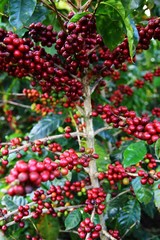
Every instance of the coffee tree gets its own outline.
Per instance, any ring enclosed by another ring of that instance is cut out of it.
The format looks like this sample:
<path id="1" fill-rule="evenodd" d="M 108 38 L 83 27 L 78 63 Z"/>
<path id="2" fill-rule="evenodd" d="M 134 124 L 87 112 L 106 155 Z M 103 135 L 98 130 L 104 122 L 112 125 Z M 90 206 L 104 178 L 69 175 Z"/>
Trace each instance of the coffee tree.
<path id="1" fill-rule="evenodd" d="M 136 0 L 84 0 L 38 0 L 3 0 L 0 6 L 0 107 L 0 126 L 1 130 L 0 141 L 0 186 L 1 190 L 0 215 L 0 239 L 41 239 L 50 240 L 83 239 L 87 240 L 98 239 L 104 240 L 127 239 L 160 239 L 159 225 L 160 193 L 160 120 L 159 92 L 160 88 L 160 47 L 160 34 L 159 1 Z"/>

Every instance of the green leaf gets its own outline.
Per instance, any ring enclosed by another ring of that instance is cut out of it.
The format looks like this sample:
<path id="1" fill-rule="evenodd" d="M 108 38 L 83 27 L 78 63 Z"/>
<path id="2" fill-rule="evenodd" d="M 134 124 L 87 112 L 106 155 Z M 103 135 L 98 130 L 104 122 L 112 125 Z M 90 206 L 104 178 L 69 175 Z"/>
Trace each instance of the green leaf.
<path id="1" fill-rule="evenodd" d="M 51 114 L 53 115 L 49 115 L 41 119 L 32 129 L 30 133 L 30 136 L 31 140 L 39 139 L 45 137 L 49 135 L 59 127 L 62 123 L 64 119 L 64 115 L 58 115 L 54 114 L 56 115 Z"/>
<path id="2" fill-rule="evenodd" d="M 82 18 L 82 17 L 87 15 L 91 12 L 81 12 L 83 13 L 78 13 L 73 16 L 70 20 L 69 22 L 76 22 Z"/>
<path id="3" fill-rule="evenodd" d="M 121 0 L 122 3 L 126 11 L 127 9 L 129 13 L 130 10 L 130 8 L 131 2 L 133 0 Z"/>
<path id="4" fill-rule="evenodd" d="M 96 24 L 98 33 L 101 34 L 101 35 L 106 46 L 111 50 L 113 50 L 124 38 L 124 26 L 120 16 L 117 12 L 113 7 L 112 5 L 108 5 L 103 2 L 102 2 L 99 6 L 96 13 Z M 115 37 L 113 39 L 113 36 L 117 36 Z"/>
<path id="5" fill-rule="evenodd" d="M 59 223 L 58 218 L 54 218 L 50 215 L 43 215 L 42 217 L 42 215 L 37 219 L 39 220 L 36 226 L 37 226 L 38 231 L 43 239 L 52 240 L 56 240 L 58 239 L 59 231 Z"/>
<path id="6" fill-rule="evenodd" d="M 69 214 L 66 218 L 65 220 L 65 224 L 66 230 L 72 229 L 78 225 L 80 223 L 81 219 L 81 214 L 79 210 L 80 209 L 77 209 L 75 210 L 70 213 Z"/>
<path id="7" fill-rule="evenodd" d="M 10 14 L 9 20 L 10 24 L 15 28 L 18 29 L 22 28 L 23 26 L 28 20 L 32 15 L 35 9 L 36 5 L 36 0 L 9 0 L 9 16 Z"/>
<path id="8" fill-rule="evenodd" d="M 126 167 L 137 164 L 140 160 L 142 160 L 145 155 L 147 152 L 147 150 L 144 142 L 142 141 L 138 141 L 140 142 L 133 143 L 129 145 L 126 149 L 123 154 L 123 159 L 124 157 L 123 162 L 125 167 Z"/>
<path id="9" fill-rule="evenodd" d="M 157 158 L 160 159 L 160 139 L 158 139 L 155 144 L 155 153 Z"/>
<path id="10" fill-rule="evenodd" d="M 23 205 L 25 205 L 27 201 L 26 201 L 24 197 L 20 196 L 14 196 L 13 199 L 9 196 L 5 195 L 2 199 L 1 203 L 3 204 L 1 205 L 5 205 L 9 211 L 12 211 L 18 208 L 18 206 Z"/>
<path id="11" fill-rule="evenodd" d="M 36 23 L 37 22 L 41 22 L 45 20 L 46 18 L 46 14 L 47 16 L 48 11 L 45 7 L 39 4 L 37 4 L 35 9 L 32 15 L 28 20 L 26 23 L 28 25 L 34 22 Z"/>
<path id="12" fill-rule="evenodd" d="M 120 214 L 117 220 L 118 224 L 120 229 L 123 234 L 129 229 L 133 229 L 135 226 L 139 225 L 140 221 L 141 214 L 141 210 L 139 202 L 134 199 L 131 200 L 130 199 L 122 209 L 120 212 Z"/>
<path id="13" fill-rule="evenodd" d="M 108 165 L 110 162 L 109 156 L 107 152 L 105 150 L 104 146 L 98 141 L 96 141 L 95 146 L 95 151 L 99 156 L 99 157 L 96 161 L 97 166 L 98 170 L 100 167 L 101 171 L 103 170 L 106 170 L 107 163 Z"/>
<path id="14" fill-rule="evenodd" d="M 135 195 L 136 193 L 136 198 L 142 203 L 147 204 L 151 201 L 153 196 L 153 191 L 152 193 L 151 189 L 147 188 L 149 187 L 145 185 L 142 185 L 140 181 L 140 177 L 135 178 L 132 182 L 132 184 L 134 191 Z"/>
<path id="15" fill-rule="evenodd" d="M 48 9 L 43 6 L 39 4 L 37 4 L 35 9 L 32 15 L 29 19 L 25 24 L 27 26 L 29 26 L 31 23 L 36 22 L 43 22 L 46 18 L 48 11 Z M 21 37 L 28 31 L 26 28 L 21 28 L 23 29 L 19 29 L 15 32 Z"/>
<path id="16" fill-rule="evenodd" d="M 156 209 L 153 199 L 152 200 L 152 201 L 147 204 L 143 204 L 142 207 L 142 211 L 144 211 L 149 217 L 153 219 L 156 213 Z"/>
<path id="17" fill-rule="evenodd" d="M 160 185 L 160 180 L 159 180 L 155 182 L 154 183 L 153 187 L 154 191 L 154 202 L 156 207 L 160 210 L 160 189 L 158 187 L 159 183 Z"/>
<path id="18" fill-rule="evenodd" d="M 158 76 L 155 77 L 154 75 L 154 79 L 153 83 L 155 87 L 160 87 L 160 77 Z"/>
<path id="19" fill-rule="evenodd" d="M 133 19 L 128 18 L 124 18 L 126 19 L 124 20 L 127 32 L 128 42 L 129 46 L 129 50 L 131 58 L 133 58 L 134 53 L 135 55 L 136 47 L 137 45 L 139 40 L 139 36 L 138 31 L 133 20 Z"/>
<path id="20" fill-rule="evenodd" d="M 138 32 L 133 21 L 131 22 L 128 16 L 128 9 L 126 10 L 127 9 L 123 6 L 126 6 L 126 1 L 122 4 L 123 3 L 119 0 L 108 0 L 101 2 L 97 10 L 96 15 L 97 29 L 98 31 L 102 36 L 105 44 L 112 50 L 124 39 L 124 35 L 127 34 L 129 46 L 130 56 L 133 57 L 135 50 L 136 45 L 138 42 L 139 37 L 138 36 Z M 114 39 L 113 36 L 117 36 Z"/>
<path id="21" fill-rule="evenodd" d="M 2 199 L 1 203 L 3 204 L 1 205 L 5 205 L 9 211 L 13 211 L 13 210 L 17 209 L 17 205 L 13 202 L 10 196 L 5 195 Z"/>
<path id="22" fill-rule="evenodd" d="M 131 3 L 130 8 L 132 9 L 136 9 L 140 7 L 142 0 L 131 0 Z"/>

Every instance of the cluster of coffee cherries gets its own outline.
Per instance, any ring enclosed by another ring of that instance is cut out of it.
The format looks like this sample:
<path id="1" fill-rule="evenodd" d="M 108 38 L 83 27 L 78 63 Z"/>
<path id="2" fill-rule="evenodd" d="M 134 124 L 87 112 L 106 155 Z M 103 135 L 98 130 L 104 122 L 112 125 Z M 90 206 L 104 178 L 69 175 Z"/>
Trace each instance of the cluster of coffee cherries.
<path id="1" fill-rule="evenodd" d="M 89 178 L 86 178 L 86 179 L 79 181 L 78 181 L 71 183 L 70 181 L 66 181 L 63 187 L 63 189 L 65 192 L 64 194 L 67 198 L 72 199 L 73 199 L 76 192 L 79 197 L 85 195 L 86 195 L 86 187 L 90 185 L 90 181 Z"/>
<path id="2" fill-rule="evenodd" d="M 40 22 L 36 22 L 38 23 L 34 23 L 30 24 L 29 29 L 29 34 L 34 41 L 36 42 L 40 42 L 42 45 L 43 46 L 51 47 L 56 41 L 57 32 L 55 31 L 53 31 L 53 26 L 51 25 L 46 26 Z"/>
<path id="3" fill-rule="evenodd" d="M 31 159 L 27 162 L 23 161 L 25 160 L 20 160 L 16 162 L 15 167 L 10 170 L 10 174 L 6 177 L 6 182 L 10 184 L 11 185 L 8 191 L 8 194 L 12 196 L 15 195 L 23 195 L 31 192 L 36 188 L 40 186 L 41 182 L 45 182 L 49 180 L 53 180 L 56 176 L 57 177 L 61 176 L 61 173 L 58 169 L 57 171 L 58 165 L 59 164 L 54 161 L 52 161 L 49 157 L 45 158 L 43 162 L 39 162 L 35 159 Z"/>
<path id="4" fill-rule="evenodd" d="M 151 185 L 156 181 L 160 179 L 160 172 L 156 172 L 155 170 L 151 170 L 148 172 L 147 172 L 143 169 L 142 169 L 138 171 L 138 176 L 141 177 L 141 184 L 145 185 L 147 184 Z M 158 185 L 158 188 L 160 188 L 160 185 Z"/>
<path id="5" fill-rule="evenodd" d="M 158 17 L 157 19 L 153 18 L 154 19 L 150 19 L 147 26 L 145 27 L 138 27 L 139 36 L 140 38 L 137 48 L 137 50 L 142 49 L 148 50 L 147 49 L 149 48 L 150 42 L 152 38 L 160 40 L 160 30 L 159 26 L 160 24 L 160 20 Z"/>
<path id="6" fill-rule="evenodd" d="M 0 152 L 1 162 L 4 167 L 7 165 L 8 165 L 8 158 L 10 150 L 11 149 L 16 148 L 20 146 L 21 146 L 22 140 L 22 138 L 20 138 L 16 137 L 16 138 L 11 139 L 9 143 L 4 146 L 3 147 L 0 143 Z M 21 155 L 18 151 L 16 155 L 16 156 L 18 159 L 21 158 Z"/>
<path id="7" fill-rule="evenodd" d="M 54 207 L 59 206 L 57 205 L 63 206 L 63 198 L 64 200 L 63 190 L 61 186 L 57 186 L 51 185 L 48 191 L 46 193 L 45 191 L 41 189 L 42 190 L 36 190 L 32 199 L 33 202 L 37 203 L 37 206 L 35 203 L 35 206 L 32 212 L 32 216 L 35 220 L 36 219 L 44 212 L 52 216 L 53 217 L 57 217 L 57 212 L 55 212 Z"/>
<path id="8" fill-rule="evenodd" d="M 95 224 L 89 219 L 91 218 L 87 218 L 81 222 L 79 227 L 78 230 L 79 237 L 82 239 L 85 239 L 87 235 L 88 235 L 88 236 L 87 240 L 91 240 L 96 239 L 100 236 L 100 232 L 102 228 L 100 224 Z"/>
<path id="9" fill-rule="evenodd" d="M 139 79 L 135 80 L 133 87 L 131 87 L 127 85 L 123 84 L 119 84 L 114 92 L 113 90 L 110 96 L 109 95 L 109 99 L 114 105 L 115 106 L 119 106 L 120 104 L 123 100 L 125 96 L 125 95 L 130 96 L 132 96 L 134 92 L 135 88 L 134 87 L 138 88 L 142 88 L 147 81 L 152 82 L 153 82 L 154 76 L 159 76 L 158 68 L 156 68 L 153 72 L 149 72 L 145 73 L 142 77 L 142 79 Z M 122 69 L 118 70 L 110 71 L 111 75 L 111 78 L 116 81 L 121 79 L 120 70 Z M 107 88 L 107 92 L 108 94 L 108 90 Z"/>
<path id="10" fill-rule="evenodd" d="M 20 228 L 23 228 L 25 226 L 25 222 L 21 219 L 24 219 L 22 218 L 29 215 L 29 211 L 30 209 L 29 205 L 23 205 L 25 206 L 20 205 L 18 208 L 18 213 L 14 215 L 13 220 L 17 223 L 18 223 Z"/>
<path id="11" fill-rule="evenodd" d="M 149 73 L 146 73 L 143 77 L 145 81 L 153 82 L 153 80 L 154 74 L 151 72 L 147 72 Z"/>
<path id="12" fill-rule="evenodd" d="M 99 115 L 100 113 L 102 119 L 106 121 L 108 124 L 112 124 L 112 126 L 116 128 L 120 127 L 122 130 L 130 135 L 132 135 L 139 139 L 147 141 L 148 144 L 151 144 L 158 140 L 160 136 L 160 122 L 156 120 L 153 120 L 153 122 L 150 122 L 150 120 L 148 116 L 146 116 L 138 117 L 134 111 L 129 111 L 126 106 L 121 106 L 117 108 L 114 107 L 108 104 L 104 106 L 98 105 L 96 109 L 92 114 L 93 117 Z"/>
<path id="13" fill-rule="evenodd" d="M 96 213 L 100 215 L 101 214 L 102 214 L 105 208 L 105 206 L 104 202 L 106 197 L 106 193 L 104 192 L 103 188 L 93 188 L 88 190 L 87 191 L 87 200 L 85 202 L 86 205 L 84 209 L 85 212 L 89 212 L 89 213 L 95 208 Z"/>
<path id="14" fill-rule="evenodd" d="M 54 113 L 56 108 L 59 103 L 61 104 L 65 104 L 67 100 L 65 96 L 64 97 L 65 93 L 63 92 L 57 93 L 53 92 L 52 94 L 47 93 L 41 93 L 35 89 L 25 89 L 27 88 L 23 89 L 23 94 L 32 102 L 31 109 L 37 113 L 42 115 L 43 116 L 47 115 L 49 113 Z"/>
<path id="15" fill-rule="evenodd" d="M 31 159 L 27 162 L 20 160 L 16 162 L 15 166 L 11 169 L 9 174 L 6 178 L 6 182 L 10 184 L 10 188 L 8 190 L 8 194 L 12 196 L 15 195 L 24 195 L 31 192 L 35 189 L 40 186 L 41 182 L 45 182 L 49 180 L 51 181 L 56 178 L 60 178 L 67 175 L 69 171 L 73 170 L 80 171 L 84 167 L 88 167 L 90 160 L 93 158 L 97 159 L 98 155 L 97 153 L 89 154 L 82 153 L 79 157 L 77 153 L 76 153 L 74 149 L 65 150 L 62 154 L 62 146 L 57 143 L 48 143 L 48 149 L 55 154 L 58 153 L 60 154 L 54 156 L 55 160 L 50 159 L 52 158 L 47 157 L 42 161 L 38 161 L 35 159 Z M 40 140 L 36 140 L 34 145 L 31 147 L 32 151 L 37 151 L 39 154 L 41 151 L 41 147 L 42 143 Z M 8 149 L 3 149 L 2 152 L 8 155 Z"/>
<path id="16" fill-rule="evenodd" d="M 128 185 L 130 182 L 134 177 L 135 176 L 131 176 L 127 173 L 136 173 L 137 170 L 136 167 L 133 166 L 125 168 L 124 167 L 119 161 L 114 162 L 116 163 L 110 164 L 108 165 L 108 169 L 106 173 L 103 172 L 99 173 L 98 177 L 101 181 L 102 180 L 106 178 L 109 182 L 111 186 L 115 186 L 116 183 L 120 182 L 125 185 Z"/>
<path id="17" fill-rule="evenodd" d="M 37 84 L 41 86 L 43 92 L 50 92 L 53 87 L 57 93 L 62 91 L 65 92 L 66 96 L 72 99 L 72 101 L 79 99 L 80 96 L 82 96 L 82 83 L 76 78 L 71 77 L 65 69 L 63 70 L 58 68 L 57 65 L 62 65 L 60 58 L 56 55 L 52 55 L 47 53 L 44 48 L 38 46 L 29 38 L 21 38 L 17 35 L 12 32 L 8 32 L 0 28 L 0 43 L 1 41 L 0 50 L 0 59 L 1 63 L 0 70 L 6 72 L 10 75 L 15 76 L 21 78 L 25 76 L 30 76 L 33 78 L 32 85 L 34 86 Z M 54 65 L 56 61 L 56 66 Z"/>
<path id="18" fill-rule="evenodd" d="M 32 101 L 35 101 L 33 102 L 37 101 L 37 100 L 40 96 L 40 92 L 39 94 L 38 90 L 34 89 L 28 89 L 24 88 L 23 90 L 23 94 Z"/>
<path id="19" fill-rule="evenodd" d="M 13 221 L 18 224 L 19 227 L 22 228 L 25 226 L 25 221 L 24 221 L 27 216 L 29 216 L 34 219 L 36 219 L 44 213 L 52 216 L 53 217 L 61 216 L 63 214 L 68 213 L 67 209 L 70 205 L 70 201 L 71 199 L 74 203 L 74 198 L 75 194 L 80 197 L 81 197 L 83 193 L 84 196 L 82 199 L 82 203 L 84 203 L 84 197 L 85 197 L 86 200 L 86 187 L 90 185 L 89 177 L 85 179 L 80 181 L 74 182 L 66 181 L 64 185 L 65 186 L 56 185 L 58 186 L 52 185 L 51 184 L 48 190 L 39 189 L 35 190 L 32 198 L 32 202 L 28 204 L 24 205 L 20 205 L 17 210 L 18 211 L 14 211 L 12 215 L 10 213 L 8 216 L 7 210 L 3 209 L 1 210 L 1 214 L 3 217 L 3 225 L 1 225 L 1 230 L 5 232 L 8 228 L 8 221 L 12 220 Z M 100 201 L 100 196 L 99 195 L 99 200 L 98 204 Z M 93 192 L 95 191 L 93 188 Z M 103 194 L 98 193 L 101 195 Z M 98 231 L 98 227 L 97 230 L 95 231 Z M 92 235 L 95 236 L 97 235 Z"/>
<path id="20" fill-rule="evenodd" d="M 43 240 L 43 239 L 40 235 L 34 236 L 34 237 L 29 234 L 26 235 L 26 240 Z"/>
<path id="21" fill-rule="evenodd" d="M 115 48 L 114 51 L 110 52 L 107 48 L 102 48 L 100 51 L 100 56 L 103 60 L 104 58 L 104 67 L 105 65 L 108 69 L 109 68 L 114 65 L 115 68 L 121 68 L 123 62 L 125 62 L 129 57 L 128 39 L 126 38 L 125 37 L 124 41 Z M 159 18 L 154 18 L 150 20 L 149 20 L 148 24 L 146 27 L 138 26 L 137 28 L 139 35 L 139 42 L 136 49 L 137 51 L 138 52 L 143 50 L 147 50 L 149 48 L 150 42 L 152 38 L 160 40 L 159 39 L 159 33 L 160 29 L 159 22 L 160 22 Z M 109 73 L 105 70 L 101 72 L 105 74 L 107 74 Z"/>
<path id="22" fill-rule="evenodd" d="M 97 44 L 100 45 L 102 44 L 102 39 L 100 35 L 96 33 L 96 29 L 95 20 L 91 14 L 88 14 L 80 19 L 77 23 L 70 22 L 66 22 L 64 25 L 67 31 L 67 33 L 61 30 L 58 34 L 58 39 L 57 39 L 55 48 L 57 49 L 58 54 L 59 54 L 65 58 L 66 66 L 67 64 L 67 69 L 72 73 L 77 74 L 77 70 L 78 70 L 82 71 L 84 68 L 88 68 L 90 63 L 97 62 L 98 58 L 96 50 L 93 50 L 91 53 L 90 50 L 94 48 Z"/>
<path id="23" fill-rule="evenodd" d="M 148 169 L 153 169 L 158 166 L 157 165 L 155 158 L 152 156 L 152 154 L 147 153 L 144 157 L 144 158 L 141 162 L 140 160 L 140 164 L 139 162 L 140 166 L 144 167 L 144 165 L 146 165 Z"/>
<path id="24" fill-rule="evenodd" d="M 157 67 L 154 71 L 154 76 L 160 76 L 160 67 Z"/>
<path id="25" fill-rule="evenodd" d="M 153 82 L 153 80 L 155 76 L 159 76 L 160 74 L 159 68 L 154 68 L 156 69 L 152 72 L 148 72 L 141 78 L 143 79 L 137 79 L 134 84 L 134 86 L 138 88 L 142 88 L 144 85 L 146 81 Z"/>
<path id="26" fill-rule="evenodd" d="M 121 238 L 119 234 L 119 231 L 117 230 L 113 230 L 111 229 L 107 232 L 116 239 L 119 240 L 121 240 Z"/>
<path id="27" fill-rule="evenodd" d="M 122 65 L 129 57 L 128 39 L 127 38 L 111 52 L 104 44 L 101 36 L 96 31 L 95 19 L 92 14 L 88 14 L 75 23 L 69 21 L 64 23 L 64 27 L 67 31 L 61 31 L 57 34 L 51 25 L 45 26 L 41 23 L 34 23 L 29 26 L 29 34 L 33 37 L 34 41 L 30 38 L 20 38 L 17 34 L 0 29 L 0 61 L 1 63 L 0 70 L 6 72 L 10 75 L 21 78 L 25 76 L 29 76 L 33 78 L 32 85 L 34 86 L 37 84 L 41 86 L 43 92 L 51 92 L 53 88 L 55 92 L 64 92 L 67 97 L 69 107 L 71 102 L 79 101 L 83 94 L 83 85 L 80 79 L 86 74 L 85 68 L 90 69 L 91 77 L 95 76 L 95 81 L 99 75 L 105 76 L 112 73 L 111 68 L 121 68 Z M 139 27 L 140 41 L 137 49 L 147 49 L 149 43 L 151 38 L 159 39 L 158 35 L 159 29 L 159 18 L 151 19 L 146 27 Z M 46 45 L 50 46 L 54 43 L 58 54 L 51 55 L 47 53 L 43 47 L 37 45 L 35 41 L 40 41 L 42 45 Z M 69 14 L 70 19 L 74 14 Z"/>
<path id="28" fill-rule="evenodd" d="M 144 86 L 145 82 L 144 81 L 140 79 L 136 79 L 134 83 L 134 86 L 137 88 L 142 88 Z"/>
<path id="29" fill-rule="evenodd" d="M 71 149 L 67 150 L 60 155 L 60 166 L 62 167 L 66 167 L 70 170 L 72 170 L 75 166 L 80 165 L 84 167 L 88 167 L 89 163 L 91 159 L 91 156 L 85 154 L 80 157 L 78 157 L 78 156 L 74 149 Z"/>
<path id="30" fill-rule="evenodd" d="M 130 96 L 134 95 L 133 94 L 133 92 L 132 88 L 127 85 L 122 85 L 122 84 L 118 86 L 118 89 L 113 92 L 110 97 L 110 101 L 113 103 L 114 103 L 115 106 L 119 106 L 121 102 L 122 102 L 125 95 Z"/>
<path id="31" fill-rule="evenodd" d="M 160 107 L 154 107 L 152 110 L 152 114 L 160 118 Z"/>

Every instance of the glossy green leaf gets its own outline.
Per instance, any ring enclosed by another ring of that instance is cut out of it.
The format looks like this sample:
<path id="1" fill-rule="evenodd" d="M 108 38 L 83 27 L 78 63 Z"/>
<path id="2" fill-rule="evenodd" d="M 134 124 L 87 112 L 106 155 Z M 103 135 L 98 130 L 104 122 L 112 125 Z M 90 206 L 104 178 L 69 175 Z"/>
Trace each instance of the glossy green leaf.
<path id="1" fill-rule="evenodd" d="M 78 225 L 80 223 L 81 219 L 81 214 L 79 210 L 80 209 L 77 209 L 75 210 L 70 213 L 69 214 L 66 218 L 65 220 L 65 224 L 66 230 L 72 229 Z"/>
<path id="2" fill-rule="evenodd" d="M 10 13 L 9 21 L 12 26 L 16 29 L 22 28 L 23 26 L 28 20 L 32 15 L 35 9 L 37 1 L 35 0 L 9 0 L 9 15 Z"/>
<path id="3" fill-rule="evenodd" d="M 160 210 L 160 189 L 158 187 L 160 184 L 160 180 L 159 180 L 155 182 L 154 183 L 154 187 L 153 185 L 154 193 L 154 202 L 156 207 Z"/>
<path id="4" fill-rule="evenodd" d="M 142 203 L 147 204 L 152 200 L 153 196 L 153 191 L 152 193 L 151 189 L 147 188 L 149 187 L 145 185 L 142 185 L 140 181 L 140 177 L 135 178 L 132 182 L 132 186 L 137 199 Z"/>
<path id="5" fill-rule="evenodd" d="M 13 202 L 10 196 L 5 195 L 2 199 L 2 201 L 1 202 L 3 206 L 4 204 L 9 211 L 13 211 L 13 210 L 17 209 L 17 205 Z"/>
<path id="6" fill-rule="evenodd" d="M 155 153 L 157 158 L 160 159 L 160 139 L 158 139 L 155 144 Z"/>
<path id="7" fill-rule="evenodd" d="M 120 16 L 113 7 L 104 3 L 103 3 L 99 5 L 99 6 L 96 13 L 96 24 L 98 33 L 101 34 L 101 35 L 106 46 L 111 50 L 113 50 L 124 38 L 124 26 Z"/>
<path id="8" fill-rule="evenodd" d="M 96 161 L 97 167 L 99 170 L 100 168 L 102 172 L 104 170 L 105 172 L 107 164 L 111 163 L 110 162 L 109 156 L 105 149 L 104 145 L 100 144 L 100 142 L 98 141 L 96 141 L 95 146 L 95 152 L 98 153 L 99 157 Z"/>
<path id="9" fill-rule="evenodd" d="M 31 140 L 39 139 L 45 137 L 49 135 L 59 127 L 62 123 L 64 119 L 64 116 L 62 115 L 54 114 L 56 115 L 51 114 L 53 115 L 49 115 L 41 119 L 32 129 L 30 133 L 30 136 Z"/>
<path id="10" fill-rule="evenodd" d="M 38 223 L 36 224 L 38 231 L 43 239 L 52 240 L 56 240 L 58 239 L 59 231 L 59 223 L 58 218 L 54 218 L 50 215 L 43 215 L 43 216 L 41 215 L 38 219 Z"/>
<path id="11" fill-rule="evenodd" d="M 27 26 L 29 26 L 31 23 L 36 22 L 34 23 L 38 22 L 42 22 L 46 19 L 48 11 L 49 10 L 42 5 L 38 4 L 37 4 L 35 9 L 32 15 L 25 24 Z M 25 28 L 21 28 L 23 29 L 19 29 L 15 32 L 20 36 L 22 36 L 26 33 L 25 32 L 29 31 Z"/>
<path id="12" fill-rule="evenodd" d="M 70 20 L 70 22 L 76 22 L 82 18 L 84 16 L 85 16 L 91 12 L 81 12 L 83 13 L 78 13 L 73 16 Z"/>
<path id="13" fill-rule="evenodd" d="M 46 15 L 48 12 L 48 10 L 43 6 L 39 4 L 37 4 L 35 9 L 31 17 L 28 19 L 27 24 L 27 25 L 32 23 L 35 22 L 42 22 L 45 18 L 46 20 Z"/>
<path id="14" fill-rule="evenodd" d="M 121 209 L 120 214 L 117 220 L 119 228 L 120 228 L 121 232 L 122 233 L 124 234 L 125 233 L 127 229 L 133 228 L 139 225 L 141 216 L 141 210 L 139 202 L 135 199 L 132 199 L 128 201 L 125 206 Z"/>
<path id="15" fill-rule="evenodd" d="M 144 211 L 149 217 L 153 219 L 156 212 L 156 208 L 152 197 L 152 201 L 151 201 L 147 204 L 143 204 L 142 207 L 142 211 Z"/>
<path id="16" fill-rule="evenodd" d="M 156 77 L 154 77 L 154 82 L 153 83 L 155 87 L 160 87 L 160 77 L 158 76 Z"/>
<path id="17" fill-rule="evenodd" d="M 132 9 L 136 9 L 140 7 L 141 5 L 142 7 L 142 0 L 131 0 L 131 3 L 130 8 Z"/>
<path id="18" fill-rule="evenodd" d="M 3 16 L 4 12 L 4 8 L 7 3 L 7 0 L 3 0 L 0 5 L 0 18 Z"/>
<path id="19" fill-rule="evenodd" d="M 129 145 L 126 149 L 123 154 L 123 162 L 125 167 L 126 167 L 137 164 L 140 160 L 142 160 L 145 155 L 147 152 L 147 150 L 144 142 L 142 141 L 138 141 L 140 142 L 133 143 Z"/>
<path id="20" fill-rule="evenodd" d="M 130 7 L 131 3 L 132 0 L 121 0 L 122 3 L 125 9 L 125 10 L 129 12 L 130 11 Z"/>
<path id="21" fill-rule="evenodd" d="M 133 21 L 130 20 L 128 16 L 128 7 L 127 9 L 125 8 L 126 4 L 126 0 L 123 4 L 120 0 L 108 0 L 101 2 L 101 3 L 98 8 L 96 14 L 97 29 L 98 31 L 102 36 L 105 44 L 112 50 L 124 39 L 124 35 L 126 34 L 128 38 L 130 56 L 133 57 L 135 50 L 136 44 L 138 43 L 138 39 L 139 39 L 137 30 Z M 115 36 L 117 37 L 112 37 Z"/>
<path id="22" fill-rule="evenodd" d="M 5 205 L 9 211 L 12 211 L 18 208 L 18 206 L 23 205 L 27 204 L 26 203 L 26 199 L 24 197 L 20 196 L 14 196 L 12 199 L 10 196 L 6 195 L 2 198 L 1 204 L 2 202 L 2 205 Z"/>

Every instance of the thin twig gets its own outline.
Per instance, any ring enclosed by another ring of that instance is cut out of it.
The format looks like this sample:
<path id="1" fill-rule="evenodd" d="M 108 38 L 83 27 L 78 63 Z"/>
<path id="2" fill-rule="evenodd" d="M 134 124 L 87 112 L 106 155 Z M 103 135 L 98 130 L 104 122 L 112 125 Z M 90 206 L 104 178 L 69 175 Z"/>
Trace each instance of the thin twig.
<path id="1" fill-rule="evenodd" d="M 84 205 L 80 204 L 82 205 L 75 205 L 71 206 L 59 207 L 53 209 L 56 211 L 56 212 L 66 210 L 66 209 L 72 211 L 72 210 L 78 208 L 86 206 Z M 30 212 L 32 213 L 27 216 L 25 216 L 21 219 L 23 220 L 27 220 L 26 219 L 32 218 L 33 214 L 34 213 Z M 6 223 L 7 228 L 8 227 L 15 224 L 16 223 L 15 221 L 11 221 L 11 222 Z M 48 209 L 43 209 L 42 212 L 44 214 L 48 212 Z M 0 218 L 0 221 L 3 220 L 7 219 L 5 217 L 4 219 L 5 215 L 3 218 Z M 19 211 L 14 210 L 16 211 L 11 212 L 11 213 L 15 212 L 14 213 L 14 214 L 18 212 Z M 34 204 L 31 205 L 33 206 L 35 204 L 35 202 L 31 202 L 34 203 Z M 50 195 L 48 196 L 47 197 L 47 198 L 51 196 Z M 9 216 L 14 215 L 12 214 Z"/>
<path id="2" fill-rule="evenodd" d="M 127 175 L 135 177 L 138 177 L 138 174 L 136 173 L 131 173 L 127 172 Z"/>
<path id="3" fill-rule="evenodd" d="M 68 70 L 69 75 L 74 78 L 78 80 L 79 82 L 81 79 L 77 77 L 78 76 L 71 74 Z M 54 64 L 55 66 L 60 69 L 64 71 L 66 71 L 63 67 L 55 63 Z"/>
<path id="4" fill-rule="evenodd" d="M 7 91 L 7 95 L 18 96 L 18 97 L 21 96 L 25 96 L 25 94 L 21 93 L 8 93 Z M 0 94 L 6 94 L 6 92 L 0 91 Z"/>
<path id="5" fill-rule="evenodd" d="M 59 11 L 58 11 L 56 6 L 53 0 L 50 0 L 51 4 L 52 2 L 53 8 L 57 16 L 57 18 L 61 27 L 62 28 L 65 33 L 66 31 L 66 30 L 64 26 L 63 22 L 61 18 L 61 15 L 59 13 Z"/>
<path id="6" fill-rule="evenodd" d="M 43 4 L 47 6 L 47 8 L 51 9 L 54 13 L 55 11 L 55 10 L 51 5 L 47 4 L 44 0 L 40 0 Z M 68 21 L 68 18 L 59 12 L 59 15 L 66 21 Z"/>
<path id="7" fill-rule="evenodd" d="M 9 104 L 21 107 L 31 109 L 31 106 L 18 103 L 13 101 L 7 100 L 3 101 L 2 100 L 2 104 Z"/>
<path id="8" fill-rule="evenodd" d="M 129 190 L 131 189 L 128 189 L 120 193 L 116 196 L 108 201 L 106 204 L 108 204 L 121 196 L 131 191 Z"/>
<path id="9" fill-rule="evenodd" d="M 88 9 L 88 8 L 92 2 L 92 0 L 88 0 L 81 8 L 82 11 L 83 9 L 83 11 L 87 9 Z"/>
<path id="10" fill-rule="evenodd" d="M 63 233 L 73 233 L 79 235 L 77 231 L 71 230 L 60 230 L 62 229 L 58 230 Z"/>
<path id="11" fill-rule="evenodd" d="M 81 8 L 82 0 L 76 0 L 77 6 L 80 11 Z"/>
<path id="12" fill-rule="evenodd" d="M 59 138 L 63 138 L 64 136 L 64 134 L 58 134 L 60 135 L 56 135 L 45 137 L 46 138 L 36 139 L 35 141 L 27 143 L 19 147 L 9 150 L 9 154 L 16 152 L 20 152 L 19 151 L 24 149 L 24 148 L 32 146 L 35 142 L 36 144 L 37 139 L 38 140 L 44 143 L 45 142 L 52 140 L 59 139 Z M 72 132 L 71 134 L 70 132 L 71 137 L 74 137 L 78 135 L 81 136 L 85 137 L 86 135 L 83 133 Z"/>
<path id="13" fill-rule="evenodd" d="M 96 135 L 103 131 L 111 129 L 113 129 L 113 127 L 111 126 L 107 126 L 103 127 L 95 131 L 94 135 Z"/>
<path id="14" fill-rule="evenodd" d="M 125 239 L 124 238 L 128 233 L 137 223 L 137 221 L 134 223 L 129 227 L 121 238 L 121 239 Z"/>
<path id="15" fill-rule="evenodd" d="M 101 4 L 99 3 L 103 0 L 98 0 L 98 1 L 95 7 L 92 17 L 94 17 L 98 8 L 98 6 Z"/>
<path id="16" fill-rule="evenodd" d="M 99 48 L 99 45 L 95 45 L 97 46 L 93 46 L 95 47 L 93 48 L 87 52 L 87 56 L 88 56 L 94 51 Z"/>
<path id="17" fill-rule="evenodd" d="M 67 3 L 71 6 L 72 10 L 75 9 L 78 11 L 79 9 L 72 1 L 68 0 L 67 1 Z"/>
<path id="18" fill-rule="evenodd" d="M 117 240 L 112 236 L 107 232 L 108 231 L 102 230 L 103 236 L 104 234 L 107 238 L 108 239 L 113 240 Z"/>
<path id="19" fill-rule="evenodd" d="M 100 82 L 101 81 L 103 80 L 103 77 L 101 77 L 97 79 L 94 84 L 91 90 L 91 95 L 93 93 Z"/>

